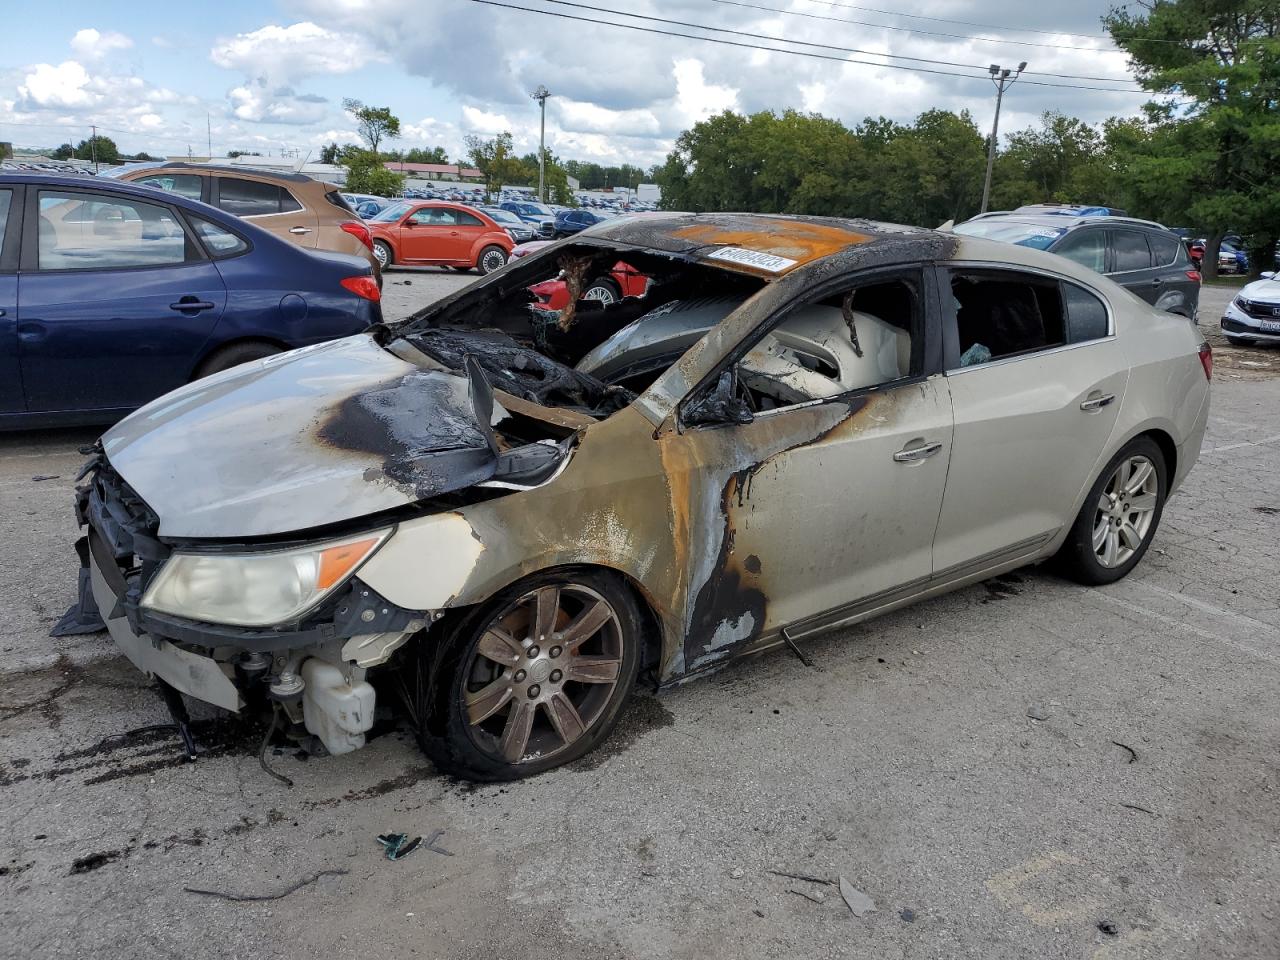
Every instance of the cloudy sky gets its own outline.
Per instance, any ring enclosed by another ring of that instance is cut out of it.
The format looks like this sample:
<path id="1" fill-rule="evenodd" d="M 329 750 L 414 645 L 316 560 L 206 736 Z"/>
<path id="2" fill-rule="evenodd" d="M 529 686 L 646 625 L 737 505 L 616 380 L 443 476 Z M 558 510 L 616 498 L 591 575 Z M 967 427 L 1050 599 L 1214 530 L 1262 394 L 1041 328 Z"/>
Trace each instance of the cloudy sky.
<path id="1" fill-rule="evenodd" d="M 995 89 L 982 75 L 989 63 L 1029 62 L 1028 75 L 1007 94 L 1001 130 L 1022 128 L 1053 108 L 1095 122 L 1136 111 L 1145 98 L 1128 75 L 1125 58 L 1102 36 L 1099 18 L 1115 0 L 1080 0 L 1067 4 L 998 0 L 790 0 L 500 0 L 504 7 L 467 0 L 223 0 L 215 4 L 58 0 L 57 15 L 12 18 L 0 44 L 0 139 L 28 146 L 50 146 L 87 137 L 92 122 L 127 151 L 204 154 L 208 126 L 216 154 L 228 149 L 315 152 L 324 142 L 357 140 L 353 125 L 340 106 L 344 96 L 390 107 L 404 125 L 399 147 L 443 145 L 456 156 L 465 135 L 511 131 L 522 148 L 536 147 L 538 115 L 528 92 L 543 83 L 555 94 L 548 104 L 548 145 L 563 158 L 648 164 L 660 161 L 680 131 L 714 111 L 798 108 L 835 116 L 852 125 L 869 115 L 908 121 L 926 108 L 969 109 L 984 129 L 991 121 Z M 662 35 L 526 12 L 513 6 L 720 39 L 747 47 Z M 679 26 L 601 11 L 621 11 L 688 24 Z M 820 54 L 824 59 L 769 52 L 758 46 Z"/>

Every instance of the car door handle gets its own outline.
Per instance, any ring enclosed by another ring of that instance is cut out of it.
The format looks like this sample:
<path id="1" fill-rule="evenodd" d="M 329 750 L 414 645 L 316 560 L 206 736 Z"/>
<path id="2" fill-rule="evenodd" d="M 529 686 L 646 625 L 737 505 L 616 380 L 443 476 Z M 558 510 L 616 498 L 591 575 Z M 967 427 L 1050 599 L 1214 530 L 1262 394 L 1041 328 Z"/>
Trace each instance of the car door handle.
<path id="1" fill-rule="evenodd" d="M 893 455 L 895 462 L 910 463 L 924 460 L 934 455 L 940 451 L 943 445 L 941 442 L 916 440 L 898 452 Z"/>
<path id="2" fill-rule="evenodd" d="M 1154 286 L 1160 286 L 1163 282 L 1163 278 L 1156 277 L 1151 280 L 1151 284 Z"/>
<path id="3" fill-rule="evenodd" d="M 1096 412 L 1109 405 L 1115 400 L 1114 394 L 1100 394 L 1095 396 L 1091 396 L 1080 403 L 1080 409 L 1087 412 Z"/>
<path id="4" fill-rule="evenodd" d="M 215 308 L 215 304 L 211 302 L 198 300 L 193 297 L 183 297 L 177 302 L 169 304 L 169 309 L 182 312 L 190 311 L 194 312 L 198 311 L 207 310 Z"/>
<path id="5" fill-rule="evenodd" d="M 455 237 L 460 235 L 458 231 L 451 231 L 449 236 L 453 236 Z"/>
<path id="6" fill-rule="evenodd" d="M 310 228 L 299 226 L 295 226 L 289 230 L 290 233 L 296 235 L 304 235 L 312 232 Z"/>

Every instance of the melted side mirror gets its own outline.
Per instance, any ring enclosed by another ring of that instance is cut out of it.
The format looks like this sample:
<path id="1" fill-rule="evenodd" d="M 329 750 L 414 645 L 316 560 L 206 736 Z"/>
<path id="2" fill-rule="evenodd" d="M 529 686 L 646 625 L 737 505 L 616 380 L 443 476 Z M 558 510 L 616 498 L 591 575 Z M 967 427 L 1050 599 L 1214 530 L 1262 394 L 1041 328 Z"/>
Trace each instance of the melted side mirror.
<path id="1" fill-rule="evenodd" d="M 684 423 L 690 425 L 700 425 L 734 423 L 744 424 L 753 422 L 754 416 L 747 403 L 735 394 L 733 373 L 726 371 L 720 377 L 714 389 L 688 406 L 683 412 L 682 417 Z"/>

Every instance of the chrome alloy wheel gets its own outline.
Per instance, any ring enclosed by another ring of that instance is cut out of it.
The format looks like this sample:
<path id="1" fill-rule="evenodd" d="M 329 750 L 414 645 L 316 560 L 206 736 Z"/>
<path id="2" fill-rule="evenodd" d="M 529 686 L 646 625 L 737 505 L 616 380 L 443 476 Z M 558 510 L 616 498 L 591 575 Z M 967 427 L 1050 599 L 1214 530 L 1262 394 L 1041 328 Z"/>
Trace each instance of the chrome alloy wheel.
<path id="1" fill-rule="evenodd" d="M 1097 560 L 1104 568 L 1116 568 L 1126 563 L 1141 546 L 1150 531 L 1158 503 L 1159 479 L 1155 466 L 1146 456 L 1136 455 L 1121 462 L 1108 481 L 1098 501 L 1093 528 L 1092 543 Z"/>
<path id="2" fill-rule="evenodd" d="M 612 288 L 604 284 L 594 284 L 587 289 L 582 296 L 583 300 L 597 301 L 605 305 L 613 304 L 617 299 Z"/>
<path id="3" fill-rule="evenodd" d="M 618 682 L 622 669 L 624 636 L 616 610 L 601 595 L 584 585 L 568 583 L 541 586 L 517 599 L 489 622 L 475 647 L 471 663 L 467 664 L 463 696 L 471 740 L 485 753 L 512 764 L 541 759 L 563 751 L 585 734 L 600 718 Z"/>
<path id="4" fill-rule="evenodd" d="M 494 247 L 485 251 L 482 257 L 480 265 L 482 272 L 486 274 L 490 273 L 504 266 L 507 261 L 507 257 L 500 248 Z"/>

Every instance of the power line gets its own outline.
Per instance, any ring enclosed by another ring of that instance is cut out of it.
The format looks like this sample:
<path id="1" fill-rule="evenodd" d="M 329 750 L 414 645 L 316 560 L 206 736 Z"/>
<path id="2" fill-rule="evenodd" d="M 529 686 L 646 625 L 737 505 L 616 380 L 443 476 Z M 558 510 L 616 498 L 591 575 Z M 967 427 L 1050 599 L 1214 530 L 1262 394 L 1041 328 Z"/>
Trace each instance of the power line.
<path id="1" fill-rule="evenodd" d="M 833 0 L 809 0 L 824 5 L 888 16 L 892 16 L 972 27 L 983 29 L 1000 30 L 1058 36 L 1069 36 L 1087 39 L 1099 39 L 1110 40 L 1108 36 L 1100 34 L 1089 34 L 992 24 L 940 17 L 915 14 L 892 10 L 886 10 L 855 4 L 844 3 Z"/>
<path id="2" fill-rule="evenodd" d="M 873 66 L 878 68 L 956 77 L 974 80 L 987 80 L 985 76 L 897 64 L 887 64 L 811 52 L 766 46 L 714 37 L 707 37 L 632 24 L 621 23 L 555 11 L 525 7 L 496 0 L 469 0 L 475 3 L 500 8 L 652 34 L 696 40 L 704 42 L 842 63 Z M 1050 88 L 1089 90 L 1105 92 L 1134 94 L 1144 92 L 1139 89 L 1127 90 L 1118 88 L 1049 83 L 1041 81 L 1026 80 L 1022 83 Z M 702 29 L 713 30 L 717 28 L 706 27 Z"/>
<path id="3" fill-rule="evenodd" d="M 1108 34 L 1090 34 L 982 23 L 969 21 L 877 9 L 860 5 L 837 2 L 833 0 L 808 0 L 823 5 L 872 13 L 888 16 L 892 16 L 975 27 L 981 29 L 1001 30 L 1046 35 L 1075 37 L 1085 39 L 1100 39 L 1114 42 Z M 1184 41 L 1165 39 L 1151 39 L 1144 38 L 1143 43 L 1169 43 L 1180 44 Z"/>
<path id="4" fill-rule="evenodd" d="M 727 28 L 708 26 L 696 23 L 605 8 L 569 0 L 541 0 L 546 3 L 664 24 L 709 31 L 773 42 L 784 43 L 847 53 L 877 56 L 922 63 L 983 71 L 988 69 L 986 64 L 973 64 L 929 58 L 900 55 L 874 50 L 853 48 L 786 38 Z M 1039 73 L 1036 75 L 1067 79 L 1127 83 L 1132 83 L 1131 78 L 1104 77 L 1049 73 Z M 788 12 L 767 7 L 757 8 L 782 13 Z"/>
<path id="5" fill-rule="evenodd" d="M 824 21 L 851 24 L 876 28 L 952 39 L 1003 45 L 1009 44 L 1047 48 L 1059 50 L 1071 50 L 1093 52 L 1101 52 L 1098 47 L 1075 46 L 1064 44 L 964 35 L 928 30 L 912 27 L 896 26 L 795 11 L 778 10 L 736 0 L 712 0 L 712 2 L 735 6 L 769 10 L 776 13 Z M 815 0 L 815 2 L 825 2 L 825 0 Z"/>

